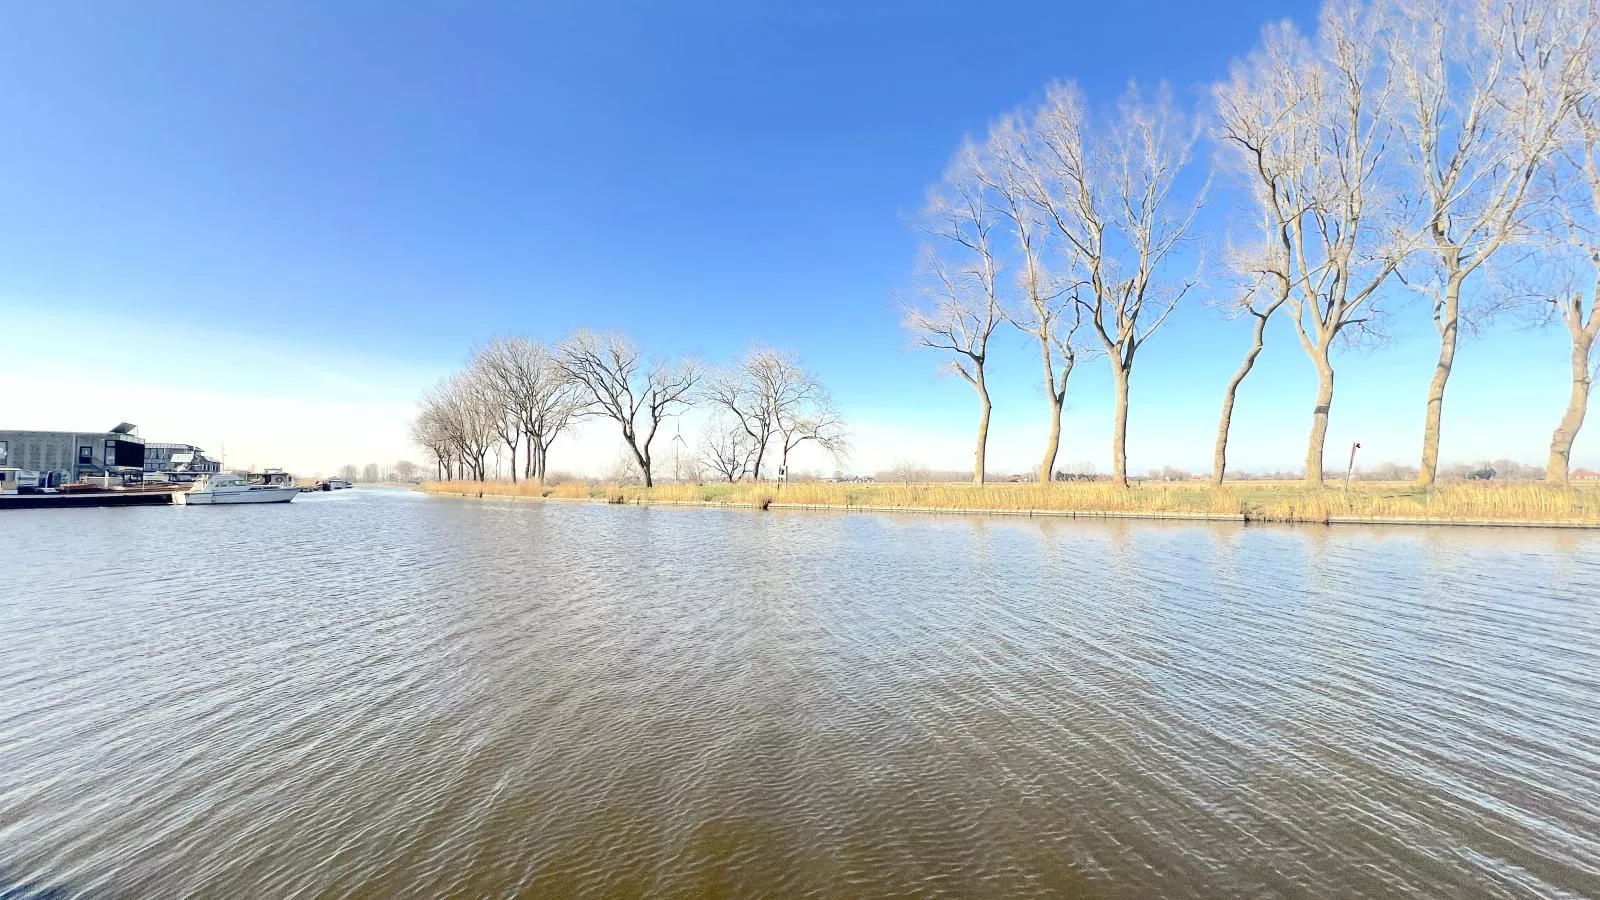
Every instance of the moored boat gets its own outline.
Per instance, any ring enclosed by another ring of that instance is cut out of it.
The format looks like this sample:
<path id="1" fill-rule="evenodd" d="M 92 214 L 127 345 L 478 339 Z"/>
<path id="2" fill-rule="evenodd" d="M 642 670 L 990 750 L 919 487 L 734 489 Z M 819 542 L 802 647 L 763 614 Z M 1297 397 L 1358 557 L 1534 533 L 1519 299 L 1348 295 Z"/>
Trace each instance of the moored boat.
<path id="1" fill-rule="evenodd" d="M 178 491 L 172 495 L 175 502 L 181 505 L 200 505 L 289 502 L 300 492 L 298 488 L 288 484 L 253 483 L 247 478 L 231 472 L 220 472 L 198 478 L 186 491 Z"/>
<path id="2" fill-rule="evenodd" d="M 278 486 L 299 489 L 298 482 L 294 476 L 279 468 L 270 468 L 262 471 L 245 473 L 244 477 L 253 485 Z"/>

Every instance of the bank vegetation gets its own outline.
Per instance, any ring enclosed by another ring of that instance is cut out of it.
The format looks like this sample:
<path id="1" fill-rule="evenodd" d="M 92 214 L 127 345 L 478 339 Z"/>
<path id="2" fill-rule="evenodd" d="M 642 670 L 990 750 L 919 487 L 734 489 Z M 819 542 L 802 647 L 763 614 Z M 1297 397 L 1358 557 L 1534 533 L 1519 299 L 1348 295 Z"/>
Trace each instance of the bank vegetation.
<path id="1" fill-rule="evenodd" d="M 1300 482 L 1242 482 L 1217 487 L 1202 482 L 1136 483 L 1127 488 L 1112 482 L 1026 484 L 738 483 L 666 484 L 651 486 L 573 480 L 550 484 L 526 481 L 461 481 L 428 483 L 423 490 L 439 494 L 628 503 L 723 504 L 763 508 L 794 506 L 850 509 L 1067 513 L 1084 515 L 1153 516 L 1187 515 L 1228 517 L 1267 522 L 1325 522 L 1343 519 L 1393 519 L 1465 522 L 1576 524 L 1600 526 L 1600 483 L 1575 487 L 1556 487 L 1537 482 L 1504 484 L 1471 482 L 1441 484 L 1429 489 L 1410 483 L 1356 483 L 1347 488 L 1310 489 Z"/>

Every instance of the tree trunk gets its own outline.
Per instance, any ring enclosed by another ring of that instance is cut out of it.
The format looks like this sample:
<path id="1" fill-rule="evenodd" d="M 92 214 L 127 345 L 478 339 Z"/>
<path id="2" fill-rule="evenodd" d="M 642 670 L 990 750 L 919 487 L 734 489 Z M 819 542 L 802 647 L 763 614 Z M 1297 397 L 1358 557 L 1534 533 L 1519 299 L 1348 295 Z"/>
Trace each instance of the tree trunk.
<path id="1" fill-rule="evenodd" d="M 1130 370 L 1118 364 L 1121 360 L 1113 359 L 1113 372 L 1116 395 L 1116 400 L 1112 449 L 1113 455 L 1113 482 L 1123 487 L 1128 487 L 1126 447 Z"/>
<path id="2" fill-rule="evenodd" d="M 1231 427 L 1231 418 L 1238 388 L 1253 368 L 1254 363 L 1264 347 L 1264 333 L 1271 314 L 1270 308 L 1266 313 L 1252 313 L 1256 318 L 1253 342 L 1240 367 L 1226 386 L 1219 422 L 1217 438 L 1214 453 L 1212 479 L 1213 485 L 1219 486 L 1223 484 L 1226 467 L 1226 449 Z"/>
<path id="3" fill-rule="evenodd" d="M 1547 471 L 1547 483 L 1563 486 L 1568 485 L 1570 458 L 1573 444 L 1585 418 L 1592 378 L 1591 357 L 1597 331 L 1600 327 L 1600 314 L 1592 305 L 1587 324 L 1583 317 L 1581 294 L 1573 298 L 1569 309 L 1562 311 L 1572 337 L 1571 364 L 1572 381 L 1567 409 L 1552 436 Z M 1600 292 L 1595 299 L 1600 302 Z"/>
<path id="4" fill-rule="evenodd" d="M 986 445 L 992 405 L 986 386 L 983 369 L 980 365 L 976 367 L 974 385 L 980 399 L 980 414 L 977 431 L 973 483 L 977 485 L 985 484 L 986 477 Z"/>
<path id="5" fill-rule="evenodd" d="M 653 487 L 653 481 L 652 462 L 649 453 L 649 444 L 647 440 L 645 449 L 641 450 L 635 445 L 634 449 L 636 459 L 641 468 L 644 485 L 647 488 Z"/>
<path id="6" fill-rule="evenodd" d="M 517 452 L 518 444 L 509 440 L 505 442 L 510 450 L 510 461 L 509 468 L 512 484 L 516 484 L 518 480 L 517 465 Z"/>
<path id="7" fill-rule="evenodd" d="M 1053 477 L 1054 464 L 1059 450 L 1062 411 L 1065 389 L 1058 390 L 1053 369 L 1050 345 L 1041 338 L 1040 345 L 1046 393 L 1049 404 L 1049 427 L 1046 448 L 1040 466 L 1038 478 L 1040 484 L 1049 484 Z M 1063 375 L 1063 379 L 1070 377 L 1071 366 L 1069 362 L 1067 370 Z"/>
<path id="8" fill-rule="evenodd" d="M 1050 406 L 1049 429 L 1046 448 L 1039 470 L 1039 484 L 1049 484 L 1053 478 L 1054 465 L 1059 449 L 1063 402 L 1052 389 L 1047 395 Z"/>
<path id="9" fill-rule="evenodd" d="M 1307 487 L 1323 487 L 1323 459 L 1334 385 L 1334 373 L 1329 356 L 1329 348 L 1325 346 L 1320 349 L 1320 356 L 1315 360 L 1319 375 L 1319 390 L 1308 445 L 1306 460 L 1305 482 Z"/>
<path id="10" fill-rule="evenodd" d="M 1447 383 L 1451 373 L 1458 340 L 1459 302 L 1462 276 L 1452 276 L 1446 284 L 1444 302 L 1439 321 L 1441 344 L 1435 370 L 1429 385 L 1426 404 L 1422 456 L 1418 483 L 1425 487 L 1434 485 L 1438 466 L 1443 401 Z"/>

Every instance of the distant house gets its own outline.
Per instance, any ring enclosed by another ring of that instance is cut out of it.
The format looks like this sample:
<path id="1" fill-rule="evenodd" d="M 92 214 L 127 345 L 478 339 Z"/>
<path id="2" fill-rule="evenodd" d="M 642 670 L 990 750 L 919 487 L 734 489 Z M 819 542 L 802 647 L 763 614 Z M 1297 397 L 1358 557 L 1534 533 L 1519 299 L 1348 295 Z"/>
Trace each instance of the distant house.
<path id="1" fill-rule="evenodd" d="M 202 449 L 191 444 L 150 442 L 145 445 L 145 460 L 144 467 L 147 474 L 156 472 L 208 474 L 217 473 L 220 469 L 220 463 L 216 460 L 207 457 Z"/>
<path id="2" fill-rule="evenodd" d="M 1600 480 L 1600 472 L 1590 469 L 1584 468 L 1580 468 L 1570 472 L 1570 478 L 1580 480 Z"/>

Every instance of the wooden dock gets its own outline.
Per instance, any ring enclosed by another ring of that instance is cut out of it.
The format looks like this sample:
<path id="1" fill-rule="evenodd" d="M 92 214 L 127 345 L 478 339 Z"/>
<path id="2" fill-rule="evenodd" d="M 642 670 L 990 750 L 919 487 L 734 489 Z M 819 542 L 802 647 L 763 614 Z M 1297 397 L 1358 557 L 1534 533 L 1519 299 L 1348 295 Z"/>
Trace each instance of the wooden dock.
<path id="1" fill-rule="evenodd" d="M 0 495 L 0 510 L 139 506 L 172 505 L 172 491 L 73 491 L 64 493 L 16 494 Z"/>

